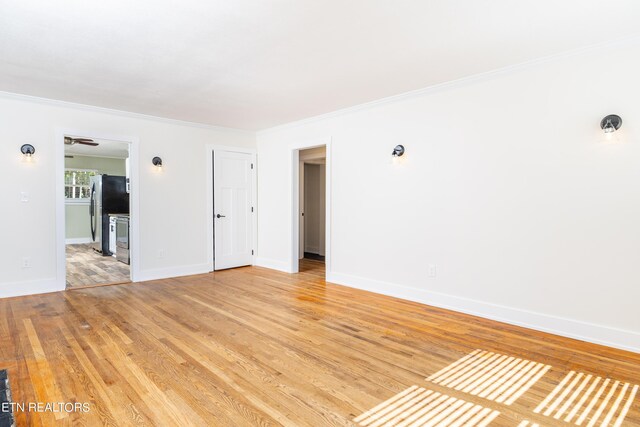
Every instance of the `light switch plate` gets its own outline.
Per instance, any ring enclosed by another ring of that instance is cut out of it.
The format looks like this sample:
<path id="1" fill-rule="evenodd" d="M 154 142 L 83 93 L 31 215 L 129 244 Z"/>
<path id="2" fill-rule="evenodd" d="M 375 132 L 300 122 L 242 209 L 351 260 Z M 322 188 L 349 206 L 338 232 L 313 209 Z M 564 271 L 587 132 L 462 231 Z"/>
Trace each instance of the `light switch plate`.
<path id="1" fill-rule="evenodd" d="M 21 192 L 20 195 L 20 201 L 23 202 L 28 202 L 29 200 L 29 194 L 26 192 Z"/>

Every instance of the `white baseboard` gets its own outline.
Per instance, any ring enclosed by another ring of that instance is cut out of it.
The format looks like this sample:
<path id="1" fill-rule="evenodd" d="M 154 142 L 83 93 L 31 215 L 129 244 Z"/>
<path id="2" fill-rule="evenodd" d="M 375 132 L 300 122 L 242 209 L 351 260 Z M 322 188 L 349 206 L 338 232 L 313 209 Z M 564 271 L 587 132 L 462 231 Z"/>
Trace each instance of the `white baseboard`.
<path id="1" fill-rule="evenodd" d="M 140 271 L 137 277 L 133 278 L 137 282 L 148 281 L 185 276 L 209 273 L 210 271 L 210 267 L 208 263 L 193 265 L 162 268 L 160 269 L 144 270 Z"/>
<path id="2" fill-rule="evenodd" d="M 65 239 L 65 243 L 66 245 L 73 244 L 87 244 L 92 242 L 91 238 L 90 237 L 87 237 L 83 238 L 71 238 Z"/>
<path id="3" fill-rule="evenodd" d="M 272 269 L 285 272 L 290 273 L 290 267 L 288 263 L 275 260 L 258 257 L 255 261 L 255 265 L 261 267 Z"/>
<path id="4" fill-rule="evenodd" d="M 327 273 L 327 281 L 342 285 L 451 310 L 558 335 L 640 353 L 640 333 L 631 331 L 554 316 L 456 296 L 434 292 L 338 273 Z"/>
<path id="5" fill-rule="evenodd" d="M 29 281 L 10 283 L 0 283 L 0 298 L 21 296 L 61 291 L 65 291 L 65 286 L 64 281 L 60 282 L 55 279 L 43 280 Z M 146 281 L 185 276 L 208 273 L 210 271 L 208 263 L 188 266 L 172 267 L 151 270 L 141 271 L 138 277 L 134 278 L 136 282 Z"/>
<path id="6" fill-rule="evenodd" d="M 314 247 L 308 246 L 310 247 L 305 247 L 305 251 L 304 252 L 312 253 L 315 254 L 319 254 L 320 250 L 319 247 Z"/>
<path id="7" fill-rule="evenodd" d="M 60 285 L 60 282 L 55 279 L 46 279 L 44 280 L 37 280 L 0 284 L 0 298 L 14 297 L 28 295 L 55 292 L 65 290 L 64 284 Z"/>

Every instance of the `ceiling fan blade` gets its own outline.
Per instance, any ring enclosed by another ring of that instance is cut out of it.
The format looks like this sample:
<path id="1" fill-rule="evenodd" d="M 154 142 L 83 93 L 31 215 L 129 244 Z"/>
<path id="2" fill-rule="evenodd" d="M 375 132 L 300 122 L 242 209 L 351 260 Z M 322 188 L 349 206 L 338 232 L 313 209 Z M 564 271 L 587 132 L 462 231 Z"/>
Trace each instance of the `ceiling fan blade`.
<path id="1" fill-rule="evenodd" d="M 95 146 L 99 145 L 98 143 L 94 143 L 93 139 L 87 138 L 74 138 L 66 136 L 64 138 L 64 144 L 69 145 L 82 144 Z"/>

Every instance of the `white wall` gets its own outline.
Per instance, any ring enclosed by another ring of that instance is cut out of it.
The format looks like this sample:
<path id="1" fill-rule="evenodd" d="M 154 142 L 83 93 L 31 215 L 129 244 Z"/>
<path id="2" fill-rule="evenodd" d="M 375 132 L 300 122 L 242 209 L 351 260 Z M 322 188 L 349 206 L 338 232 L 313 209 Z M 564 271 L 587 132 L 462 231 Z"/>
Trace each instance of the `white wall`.
<path id="1" fill-rule="evenodd" d="M 640 351 L 640 274 L 640 44 L 636 42 L 576 53 L 465 80 L 402 97 L 258 133 L 259 181 L 259 257 L 260 263 L 285 270 L 291 263 L 291 236 L 290 165 L 290 144 L 321 138 L 332 137 L 331 271 L 327 277 L 335 282 L 572 336 Z M 598 122 L 608 113 L 620 114 L 624 122 L 616 143 L 604 143 Z M 396 144 L 405 144 L 407 154 L 395 165 L 389 155 Z M 436 277 L 428 277 L 429 264 L 436 266 Z"/>
<path id="2" fill-rule="evenodd" d="M 140 247 L 140 280 L 198 273 L 208 271 L 206 224 L 206 167 L 205 144 L 255 146 L 255 134 L 219 128 L 192 126 L 187 124 L 59 103 L 49 103 L 3 94 L 0 98 L 0 199 L 3 203 L 0 224 L 0 297 L 56 290 L 60 288 L 56 282 L 56 220 L 55 197 L 56 174 L 56 132 L 59 128 L 84 130 L 90 133 L 139 137 Z M 23 164 L 19 146 L 31 142 L 36 148 L 35 163 Z M 150 161 L 154 155 L 162 156 L 164 163 L 163 172 L 157 173 Z M 30 202 L 20 203 L 20 192 L 29 192 Z M 31 259 L 31 268 L 22 269 L 23 256 Z M 167 254 L 162 259 L 157 256 L 161 248 Z"/>

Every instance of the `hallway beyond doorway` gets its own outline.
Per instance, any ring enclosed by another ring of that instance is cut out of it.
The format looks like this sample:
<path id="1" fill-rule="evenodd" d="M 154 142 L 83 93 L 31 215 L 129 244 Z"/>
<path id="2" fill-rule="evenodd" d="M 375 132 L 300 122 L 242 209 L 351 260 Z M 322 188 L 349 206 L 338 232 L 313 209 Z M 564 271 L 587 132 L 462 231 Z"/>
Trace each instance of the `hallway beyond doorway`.
<path id="1" fill-rule="evenodd" d="M 304 255 L 304 259 L 312 260 L 324 262 L 325 260 L 325 256 L 314 253 L 309 252 L 305 252 Z"/>

